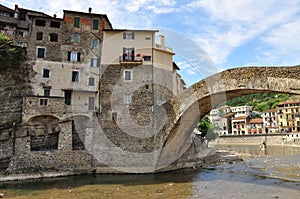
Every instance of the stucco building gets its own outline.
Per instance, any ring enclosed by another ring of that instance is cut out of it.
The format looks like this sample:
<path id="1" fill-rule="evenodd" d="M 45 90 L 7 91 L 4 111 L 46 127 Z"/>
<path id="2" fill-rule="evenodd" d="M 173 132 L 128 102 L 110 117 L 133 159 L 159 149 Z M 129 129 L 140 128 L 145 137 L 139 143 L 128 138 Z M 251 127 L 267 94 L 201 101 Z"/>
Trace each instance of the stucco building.
<path id="1" fill-rule="evenodd" d="M 279 132 L 282 133 L 295 133 L 300 131 L 300 101 L 298 100 L 289 100 L 278 104 L 277 106 L 278 124 Z"/>
<path id="2" fill-rule="evenodd" d="M 278 122 L 277 113 L 277 109 L 269 109 L 271 110 L 267 110 L 262 113 L 263 122 L 264 132 L 267 133 L 278 133 Z"/>
<path id="3" fill-rule="evenodd" d="M 263 118 L 252 118 L 254 119 L 250 119 L 248 127 L 248 134 L 262 134 L 264 133 L 263 124 Z"/>

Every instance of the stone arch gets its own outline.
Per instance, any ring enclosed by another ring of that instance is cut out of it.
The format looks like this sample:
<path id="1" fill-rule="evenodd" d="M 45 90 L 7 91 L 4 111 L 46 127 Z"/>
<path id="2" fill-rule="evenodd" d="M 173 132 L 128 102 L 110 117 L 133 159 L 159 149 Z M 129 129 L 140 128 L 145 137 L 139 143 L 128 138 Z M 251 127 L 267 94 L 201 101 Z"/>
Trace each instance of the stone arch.
<path id="1" fill-rule="evenodd" d="M 38 151 L 53 150 L 58 149 L 59 135 L 60 131 L 61 133 L 61 129 L 59 126 L 59 118 L 56 117 L 52 115 L 38 115 L 40 116 L 35 116 L 29 119 L 27 123 L 28 127 L 28 134 L 30 137 L 30 147 L 31 151 Z"/>
<path id="2" fill-rule="evenodd" d="M 162 140 L 161 152 L 158 161 L 158 167 L 166 166 L 170 157 L 174 157 L 175 160 L 182 156 L 185 151 L 191 146 L 187 141 L 190 137 L 192 132 L 198 121 L 206 115 L 211 109 L 216 107 L 217 105 L 230 99 L 244 95 L 263 92 L 272 92 L 296 94 L 300 94 L 300 66 L 294 66 L 292 67 L 250 67 L 230 69 L 206 78 L 193 85 L 182 93 L 168 101 L 163 106 L 167 112 L 167 122 L 162 130 L 164 130 Z"/>

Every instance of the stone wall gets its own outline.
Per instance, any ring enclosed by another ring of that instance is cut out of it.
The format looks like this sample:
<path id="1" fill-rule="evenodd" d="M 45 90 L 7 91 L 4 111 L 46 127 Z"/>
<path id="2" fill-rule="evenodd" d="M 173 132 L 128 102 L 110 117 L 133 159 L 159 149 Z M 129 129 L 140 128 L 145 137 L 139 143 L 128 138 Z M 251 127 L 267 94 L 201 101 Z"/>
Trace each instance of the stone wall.
<path id="1" fill-rule="evenodd" d="M 294 137 L 283 135 L 277 134 L 273 134 L 275 135 L 267 135 L 269 136 L 263 135 L 255 135 L 235 136 L 223 136 L 219 137 L 216 141 L 217 144 L 255 144 L 259 145 L 260 144 L 264 141 L 266 140 L 267 142 L 267 144 L 274 145 L 299 145 L 300 147 L 300 137 Z"/>

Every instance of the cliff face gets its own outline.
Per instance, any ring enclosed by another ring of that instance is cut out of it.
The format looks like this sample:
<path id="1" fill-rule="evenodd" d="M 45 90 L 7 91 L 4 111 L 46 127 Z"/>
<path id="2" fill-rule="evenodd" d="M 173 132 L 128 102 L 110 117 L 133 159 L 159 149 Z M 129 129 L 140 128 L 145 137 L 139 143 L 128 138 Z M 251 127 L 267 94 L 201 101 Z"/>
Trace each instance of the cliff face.
<path id="1" fill-rule="evenodd" d="M 26 64 L 21 65 L 23 66 L 16 66 L 12 68 L 3 66 L 3 64 L 0 68 L 0 150 L 0 172 L 5 171 L 8 167 L 14 152 L 13 148 L 14 146 L 13 132 L 16 130 L 22 129 L 22 108 L 23 96 L 32 94 L 31 93 L 30 79 L 36 74 L 32 71 L 32 67 Z"/>
<path id="2" fill-rule="evenodd" d="M 20 125 L 22 117 L 22 106 L 23 96 L 30 95 L 31 93 L 30 79 L 33 77 L 34 73 L 31 66 L 25 64 L 22 66 L 11 68 L 1 68 L 0 71 L 0 138 L 2 133 L 7 131 L 7 129 L 11 128 L 13 124 Z"/>

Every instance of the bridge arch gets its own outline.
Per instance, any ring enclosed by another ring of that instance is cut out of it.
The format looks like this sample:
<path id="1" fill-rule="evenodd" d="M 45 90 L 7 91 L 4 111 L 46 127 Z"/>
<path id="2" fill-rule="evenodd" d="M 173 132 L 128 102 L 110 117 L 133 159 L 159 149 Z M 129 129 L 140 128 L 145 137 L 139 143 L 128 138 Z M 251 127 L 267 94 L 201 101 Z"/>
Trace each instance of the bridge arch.
<path id="1" fill-rule="evenodd" d="M 161 153 L 158 162 L 158 167 L 160 168 L 167 164 L 171 157 L 175 160 L 179 158 L 187 151 L 191 144 L 189 141 L 194 128 L 200 119 L 201 119 L 212 109 L 216 107 L 221 103 L 225 102 L 233 98 L 249 94 L 265 92 L 273 92 L 295 94 L 300 94 L 300 66 L 294 66 L 290 67 L 249 67 L 229 69 L 206 78 L 193 85 L 179 95 L 171 99 L 163 105 L 167 113 L 167 121 L 163 129 L 164 131 L 162 139 Z"/>

